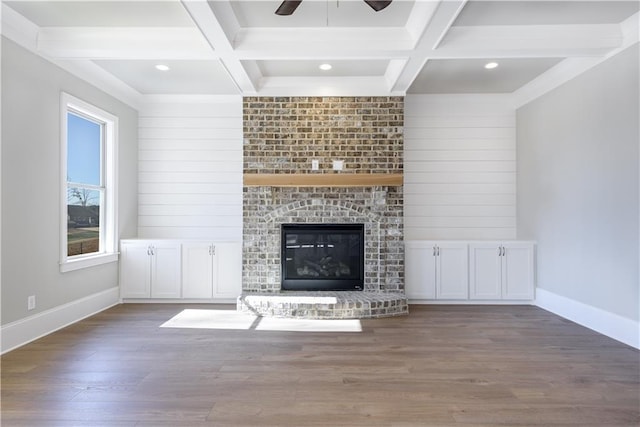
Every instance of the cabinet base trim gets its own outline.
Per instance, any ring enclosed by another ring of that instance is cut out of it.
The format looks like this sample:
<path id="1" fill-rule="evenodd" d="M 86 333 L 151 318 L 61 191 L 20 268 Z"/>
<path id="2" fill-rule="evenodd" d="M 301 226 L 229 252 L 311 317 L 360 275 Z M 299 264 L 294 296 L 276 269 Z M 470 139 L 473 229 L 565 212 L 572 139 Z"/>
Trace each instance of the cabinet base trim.
<path id="1" fill-rule="evenodd" d="M 72 324 L 119 304 L 119 287 L 115 287 L 36 314 L 2 326 L 1 330 L 2 340 L 1 352 L 3 354 Z"/>
<path id="2" fill-rule="evenodd" d="M 139 299 L 135 298 L 123 298 L 121 303 L 139 303 L 168 304 L 166 303 L 175 304 L 236 304 L 237 296 L 235 297 L 223 297 L 212 299 L 205 298 L 201 299 L 177 298 L 143 298 Z"/>
<path id="3" fill-rule="evenodd" d="M 409 299 L 409 305 L 535 305 L 535 302 L 532 300 L 442 300 L 420 299 Z"/>
<path id="4" fill-rule="evenodd" d="M 640 350 L 640 323 L 604 310 L 577 301 L 548 291 L 537 287 L 535 304 L 539 307 L 567 319 Z"/>

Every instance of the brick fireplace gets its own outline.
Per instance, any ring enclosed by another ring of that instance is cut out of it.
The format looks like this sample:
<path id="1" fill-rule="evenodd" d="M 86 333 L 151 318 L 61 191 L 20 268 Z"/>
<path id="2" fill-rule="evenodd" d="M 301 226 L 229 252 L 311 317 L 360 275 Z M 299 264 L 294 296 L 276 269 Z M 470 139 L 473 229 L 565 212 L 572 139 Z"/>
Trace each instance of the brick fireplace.
<path id="1" fill-rule="evenodd" d="M 277 293 L 281 286 L 280 234 L 281 224 L 336 223 L 364 223 L 365 237 L 364 293 L 404 293 L 403 204 L 403 185 L 378 185 L 380 181 L 360 182 L 356 185 L 342 186 L 355 174 L 376 177 L 403 173 L 403 131 L 404 99 L 400 97 L 245 97 L 243 104 L 244 126 L 244 164 L 245 184 L 248 177 L 286 175 L 293 180 L 287 185 L 245 185 L 243 192 L 243 291 Z M 296 184 L 296 176 L 331 175 L 332 183 L 325 185 Z M 333 171 L 333 160 L 343 161 L 343 171 Z M 312 160 L 318 160 L 319 170 L 312 170 Z"/>

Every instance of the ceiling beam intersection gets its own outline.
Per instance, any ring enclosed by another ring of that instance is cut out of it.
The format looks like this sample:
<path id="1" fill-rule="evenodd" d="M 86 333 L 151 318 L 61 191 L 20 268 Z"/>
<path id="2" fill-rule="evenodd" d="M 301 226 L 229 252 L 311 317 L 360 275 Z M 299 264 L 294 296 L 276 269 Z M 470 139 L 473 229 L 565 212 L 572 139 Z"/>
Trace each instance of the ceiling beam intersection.
<path id="1" fill-rule="evenodd" d="M 254 73 L 250 73 L 246 70 L 241 61 L 235 54 L 233 46 L 220 22 L 211 8 L 207 1 L 180 0 L 185 9 L 190 15 L 198 28 L 211 47 L 218 56 L 223 66 L 242 94 L 253 94 L 257 92 L 257 80 L 261 76 L 255 75 L 255 68 Z"/>

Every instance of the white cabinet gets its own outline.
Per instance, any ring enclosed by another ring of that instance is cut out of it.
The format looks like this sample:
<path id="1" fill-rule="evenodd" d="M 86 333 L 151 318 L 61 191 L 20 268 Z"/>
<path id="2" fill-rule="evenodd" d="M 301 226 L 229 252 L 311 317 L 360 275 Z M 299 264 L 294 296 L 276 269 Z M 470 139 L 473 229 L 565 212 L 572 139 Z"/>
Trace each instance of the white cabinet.
<path id="1" fill-rule="evenodd" d="M 216 251 L 216 247 L 213 243 L 207 242 L 191 242 L 182 244 L 182 282 L 183 290 L 182 294 L 184 298 L 212 298 L 213 294 L 213 279 L 217 274 L 218 261 Z"/>
<path id="2" fill-rule="evenodd" d="M 120 277 L 121 297 L 125 299 L 154 299 L 158 298 L 185 299 L 235 299 L 242 293 L 242 253 L 241 244 L 237 242 L 217 242 L 193 240 L 132 240 L 121 240 Z"/>
<path id="3" fill-rule="evenodd" d="M 149 298 L 151 289 L 150 250 L 148 244 L 142 244 L 121 242 L 120 255 L 120 276 L 121 298 Z"/>
<path id="4" fill-rule="evenodd" d="M 495 303 L 513 301 L 530 301 L 534 299 L 534 288 L 535 264 L 534 259 L 535 243 L 524 241 L 492 242 L 444 241 L 405 241 L 405 293 L 410 300 L 429 300 L 482 301 Z"/>
<path id="5" fill-rule="evenodd" d="M 242 244 L 234 242 L 216 243 L 218 261 L 217 278 L 214 282 L 213 291 L 214 298 L 237 298 L 242 292 Z"/>
<path id="6" fill-rule="evenodd" d="M 462 300 L 468 298 L 468 255 L 466 243 L 452 242 L 416 241 L 406 242 L 405 261 L 405 291 L 408 299 L 425 299 Z"/>
<path id="7" fill-rule="evenodd" d="M 126 241 L 122 240 L 121 244 L 120 273 L 121 298 L 179 298 L 181 293 L 180 270 L 180 244 L 168 241 L 146 241 L 136 240 Z"/>
<path id="8" fill-rule="evenodd" d="M 530 242 L 482 242 L 470 244 L 470 299 L 483 300 L 532 300 L 534 296 L 534 244 Z"/>
<path id="9" fill-rule="evenodd" d="M 466 244 L 446 242 L 439 242 L 436 248 L 436 299 L 468 299 L 468 252 Z"/>
<path id="10" fill-rule="evenodd" d="M 219 243 L 204 241 L 189 241 L 182 244 L 182 298 L 237 298 L 241 293 L 242 268 L 241 261 L 241 249 L 239 244 L 230 242 Z"/>
<path id="11" fill-rule="evenodd" d="M 429 242 L 415 241 L 405 243 L 405 292 L 408 299 L 435 299 L 435 293 L 436 289 L 435 280 L 436 275 L 435 270 L 436 266 L 434 252 L 433 244 Z"/>

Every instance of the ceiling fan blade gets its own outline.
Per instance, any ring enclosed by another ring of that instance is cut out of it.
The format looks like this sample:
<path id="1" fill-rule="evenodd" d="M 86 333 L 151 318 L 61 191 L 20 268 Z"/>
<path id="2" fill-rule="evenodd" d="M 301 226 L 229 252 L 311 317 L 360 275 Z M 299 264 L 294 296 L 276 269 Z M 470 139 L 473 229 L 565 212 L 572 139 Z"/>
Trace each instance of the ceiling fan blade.
<path id="1" fill-rule="evenodd" d="M 390 5 L 392 1 L 390 0 L 386 1 L 382 0 L 364 0 L 366 4 L 370 6 L 373 10 L 377 12 L 385 8 Z"/>
<path id="2" fill-rule="evenodd" d="M 276 14 L 281 16 L 285 16 L 292 15 L 294 11 L 295 11 L 302 1 L 303 0 L 284 0 L 278 8 L 275 13 Z"/>

